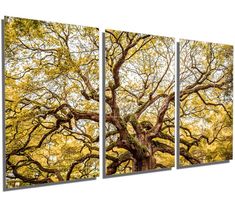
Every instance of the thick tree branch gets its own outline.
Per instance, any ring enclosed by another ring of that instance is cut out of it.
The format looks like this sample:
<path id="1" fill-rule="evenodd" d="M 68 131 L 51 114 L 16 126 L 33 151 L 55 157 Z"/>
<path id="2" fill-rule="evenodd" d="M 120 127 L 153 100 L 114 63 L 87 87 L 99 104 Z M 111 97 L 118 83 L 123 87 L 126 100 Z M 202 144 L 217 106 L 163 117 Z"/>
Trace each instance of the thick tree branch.
<path id="1" fill-rule="evenodd" d="M 71 175 L 73 171 L 77 164 L 78 165 L 80 163 L 84 162 L 86 159 L 99 158 L 99 155 L 97 154 L 88 154 L 84 156 L 77 160 L 72 163 L 68 171 L 66 176 L 66 180 L 70 180 L 71 176 Z"/>
<path id="2" fill-rule="evenodd" d="M 117 172 L 117 168 L 123 163 L 127 161 L 132 159 L 132 155 L 128 152 L 126 152 L 122 154 L 117 158 L 116 159 L 112 159 L 113 161 L 108 167 L 107 165 L 107 170 L 106 174 L 109 175 L 115 174 Z"/>

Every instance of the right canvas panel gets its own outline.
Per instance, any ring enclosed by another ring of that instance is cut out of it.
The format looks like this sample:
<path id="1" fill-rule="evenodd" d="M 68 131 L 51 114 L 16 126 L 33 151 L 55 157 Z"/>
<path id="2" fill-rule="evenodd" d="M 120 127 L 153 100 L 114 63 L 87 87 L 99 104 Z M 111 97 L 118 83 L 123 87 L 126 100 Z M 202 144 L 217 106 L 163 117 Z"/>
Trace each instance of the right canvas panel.
<path id="1" fill-rule="evenodd" d="M 232 130 L 233 116 L 232 112 L 233 102 L 232 98 L 233 88 L 233 46 L 221 44 L 187 40 L 180 40 L 180 90 L 179 94 L 180 104 L 180 117 L 179 122 L 180 132 L 179 165 L 180 167 L 191 166 L 197 164 L 204 164 L 228 160 L 233 158 L 232 149 Z"/>

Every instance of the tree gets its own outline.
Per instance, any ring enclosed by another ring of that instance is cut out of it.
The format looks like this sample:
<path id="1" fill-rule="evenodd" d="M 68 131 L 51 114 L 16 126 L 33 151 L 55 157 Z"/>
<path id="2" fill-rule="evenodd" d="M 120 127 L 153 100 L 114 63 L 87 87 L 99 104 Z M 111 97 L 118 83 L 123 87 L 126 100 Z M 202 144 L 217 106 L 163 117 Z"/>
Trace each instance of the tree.
<path id="1" fill-rule="evenodd" d="M 99 173 L 99 124 L 99 103 L 98 54 L 99 46 L 98 29 L 93 28 L 8 17 L 5 22 L 4 36 L 5 44 L 5 88 L 6 182 L 7 188 L 54 182 L 97 177 Z M 105 35 L 105 109 L 105 126 L 106 174 L 111 175 L 174 167 L 175 119 L 174 112 L 175 95 L 174 91 L 175 83 L 174 67 L 175 63 L 175 43 L 173 38 L 110 30 L 106 30 Z M 180 126 L 180 137 L 180 165 L 184 166 L 232 159 L 232 90 L 233 46 L 185 40 L 180 41 Z"/>
<path id="2" fill-rule="evenodd" d="M 174 87 L 175 83 L 174 76 L 174 65 L 175 59 L 174 38 L 162 37 L 133 33 L 110 30 L 106 30 L 105 35 L 106 67 L 105 103 L 106 109 L 106 135 L 105 139 L 106 151 L 106 175 L 129 173 L 154 169 L 167 168 L 174 166 L 174 98 L 175 100 Z M 188 154 L 185 154 L 185 158 L 189 158 Z"/>
<path id="3" fill-rule="evenodd" d="M 233 77 L 233 48 L 232 46 L 220 44 L 186 40 L 181 40 L 180 43 L 180 123 L 180 166 L 185 166 L 195 164 L 207 163 L 232 159 L 232 93 L 233 87 L 232 83 Z M 189 154 L 193 159 L 186 159 L 182 154 Z"/>
<path id="4" fill-rule="evenodd" d="M 99 175 L 98 161 L 99 155 L 99 150 L 98 146 L 99 138 L 98 126 L 99 116 L 98 106 L 99 100 L 98 61 L 99 39 L 98 29 L 94 28 L 71 25 L 8 17 L 5 21 L 5 111 L 6 118 L 5 120 L 6 150 L 6 188 L 53 182 L 64 181 L 85 178 L 92 178 Z"/>

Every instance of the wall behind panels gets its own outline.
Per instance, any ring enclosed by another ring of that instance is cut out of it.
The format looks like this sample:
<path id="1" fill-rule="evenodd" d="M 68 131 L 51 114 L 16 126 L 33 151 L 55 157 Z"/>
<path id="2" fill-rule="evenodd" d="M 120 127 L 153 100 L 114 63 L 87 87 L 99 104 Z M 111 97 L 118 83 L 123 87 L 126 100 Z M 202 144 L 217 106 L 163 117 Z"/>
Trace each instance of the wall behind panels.
<path id="1" fill-rule="evenodd" d="M 102 32 L 106 28 L 137 32 L 182 38 L 215 42 L 235 45 L 235 28 L 234 24 L 235 14 L 235 4 L 234 0 L 209 1 L 203 0 L 190 1 L 188 0 L 164 0 L 160 1 L 154 0 L 131 1 L 123 0 L 114 1 L 106 0 L 85 0 L 81 1 L 77 0 L 56 1 L 42 0 L 38 1 L 26 0 L 8 0 L 2 1 L 0 7 L 0 17 L 4 18 L 4 15 L 58 22 L 100 27 Z M 82 200 L 91 201 L 108 201 L 112 202 L 119 201 L 180 201 L 233 201 L 235 198 L 234 185 L 235 187 L 235 162 L 234 160 L 229 163 L 176 170 L 167 171 L 105 179 L 99 178 L 94 181 L 89 181 L 36 188 L 5 192 L 0 191 L 0 200 L 10 202 L 22 201 L 26 202 L 31 201 L 76 201 Z M 1 160 L 0 185 L 0 190 L 2 190 L 2 162 Z M 2 145 L 1 143 L 0 154 L 2 160 Z M 0 129 L 2 132 L 2 126 L 0 123 Z M 2 83 L 2 74 L 1 79 L 0 83 Z"/>

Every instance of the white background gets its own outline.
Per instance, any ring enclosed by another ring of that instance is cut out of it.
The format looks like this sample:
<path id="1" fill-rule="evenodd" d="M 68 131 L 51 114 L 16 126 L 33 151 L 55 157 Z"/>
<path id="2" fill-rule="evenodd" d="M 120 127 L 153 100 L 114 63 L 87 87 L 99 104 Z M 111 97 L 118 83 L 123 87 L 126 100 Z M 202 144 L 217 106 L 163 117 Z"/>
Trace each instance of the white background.
<path id="1" fill-rule="evenodd" d="M 144 0 L 140 1 L 134 0 L 109 0 L 105 1 L 97 0 L 73 0 L 65 0 L 61 1 L 43 0 L 36 1 L 30 0 L 1 0 L 0 7 L 0 17 L 3 19 L 4 15 L 37 19 L 66 23 L 99 27 L 102 31 L 106 28 L 110 28 L 152 34 L 207 41 L 231 44 L 235 45 L 235 0 L 224 0 L 220 1 L 214 0 L 198 0 L 194 1 L 186 0 L 164 0 L 160 1 L 156 0 Z M 105 179 L 99 178 L 94 181 L 89 181 L 36 188 L 13 191 L 2 192 L 2 162 L 1 160 L 0 186 L 0 200 L 9 202 L 18 201 L 28 202 L 47 201 L 107 201 L 113 202 L 118 201 L 188 201 L 192 202 L 205 201 L 235 201 L 235 161 L 225 164 L 206 166 L 177 170 L 166 171 L 160 172 Z M 0 154 L 2 160 L 2 145 L 1 143 Z M 0 128 L 2 132 L 2 124 L 0 124 Z"/>

